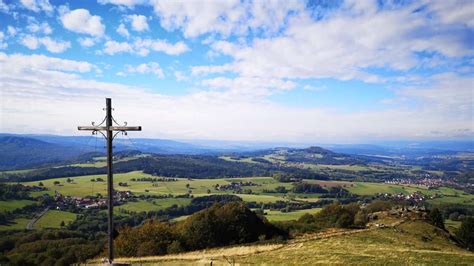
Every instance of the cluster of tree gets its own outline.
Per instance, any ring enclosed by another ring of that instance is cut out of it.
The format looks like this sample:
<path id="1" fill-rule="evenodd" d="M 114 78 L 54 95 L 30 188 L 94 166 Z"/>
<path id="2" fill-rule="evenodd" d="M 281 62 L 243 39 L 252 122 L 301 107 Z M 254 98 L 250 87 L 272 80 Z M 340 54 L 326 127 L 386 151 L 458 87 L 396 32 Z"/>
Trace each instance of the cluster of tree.
<path id="1" fill-rule="evenodd" d="M 249 209 L 241 202 L 233 202 L 225 204 L 216 204 L 207 209 L 194 214 L 182 222 L 175 224 L 163 223 L 156 221 L 149 221 L 140 227 L 134 228 L 126 227 L 119 231 L 119 235 L 115 241 L 116 251 L 119 256 L 142 256 L 157 255 L 229 245 L 246 243 L 270 239 L 277 237 L 287 237 L 286 232 L 280 230 L 261 217 L 257 215 Z"/>
<path id="2" fill-rule="evenodd" d="M 246 202 L 246 206 L 253 209 L 258 209 L 262 210 L 263 215 L 263 210 L 267 209 L 274 210 L 278 210 L 282 212 L 289 212 L 298 210 L 302 210 L 316 208 L 323 207 L 332 203 L 332 200 L 328 200 L 322 199 L 324 200 L 319 200 L 315 202 L 299 201 L 280 201 L 264 203 L 250 202 Z"/>
<path id="3" fill-rule="evenodd" d="M 290 190 L 285 189 L 287 188 L 283 186 L 276 186 L 278 187 L 274 187 L 276 188 L 272 190 L 270 189 L 263 189 L 262 192 L 265 193 L 286 193 Z"/>
<path id="4" fill-rule="evenodd" d="M 134 178 L 130 179 L 130 181 L 135 182 L 174 182 L 178 180 L 179 179 L 174 178 L 156 177 L 143 177 L 139 178 Z"/>
<path id="5" fill-rule="evenodd" d="M 4 200 L 23 199 L 32 199 L 30 195 L 29 194 L 30 191 L 35 190 L 43 190 L 42 188 L 25 186 L 20 184 L 10 184 L 0 183 L 0 200 Z"/>
<path id="6" fill-rule="evenodd" d="M 28 231 L 12 233 L 5 232 L 0 242 L 0 265 L 70 265 L 76 263 L 84 262 L 88 259 L 97 255 L 100 253 L 105 243 L 104 238 L 105 235 L 98 239 L 89 239 L 89 235 L 83 233 L 64 230 L 45 230 L 41 231 Z"/>
<path id="7" fill-rule="evenodd" d="M 320 186 L 319 184 L 312 184 L 304 182 L 300 182 L 298 183 L 297 183 L 293 186 L 292 191 L 295 193 L 328 193 L 328 191 Z"/>
<path id="8" fill-rule="evenodd" d="M 470 250 L 474 250 L 474 217 L 468 217 L 463 220 L 459 229 L 455 232 L 456 237 L 460 240 L 460 244 L 464 247 Z"/>
<path id="9" fill-rule="evenodd" d="M 339 202 L 325 206 L 319 213 L 313 214 L 305 214 L 296 221 L 282 222 L 278 223 L 278 226 L 283 229 L 293 233 L 303 233 L 318 230 L 325 228 L 337 227 L 342 228 L 355 228 L 364 227 L 368 221 L 368 216 L 366 211 L 360 208 L 359 204 L 355 203 L 351 203 L 346 205 L 341 205 Z"/>

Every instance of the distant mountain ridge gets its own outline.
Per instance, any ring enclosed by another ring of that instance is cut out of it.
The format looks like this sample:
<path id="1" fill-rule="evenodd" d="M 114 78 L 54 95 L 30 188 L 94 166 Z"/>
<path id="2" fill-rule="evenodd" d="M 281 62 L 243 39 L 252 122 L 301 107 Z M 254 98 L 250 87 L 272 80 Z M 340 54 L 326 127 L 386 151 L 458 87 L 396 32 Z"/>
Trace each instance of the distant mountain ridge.
<path id="1" fill-rule="evenodd" d="M 28 167 L 34 167 L 45 164 L 52 163 L 57 163 L 76 158 L 81 153 L 78 149 L 51 143 L 31 138 L 15 136 L 0 136 L 0 170 L 11 170 L 16 169 L 20 166 L 21 168 Z"/>

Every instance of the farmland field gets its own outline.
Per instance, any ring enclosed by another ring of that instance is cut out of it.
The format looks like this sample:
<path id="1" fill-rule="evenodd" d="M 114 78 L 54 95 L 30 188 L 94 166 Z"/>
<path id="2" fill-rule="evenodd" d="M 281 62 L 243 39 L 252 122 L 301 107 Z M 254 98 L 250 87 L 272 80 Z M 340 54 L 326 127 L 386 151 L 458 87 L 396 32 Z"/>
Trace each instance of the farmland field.
<path id="1" fill-rule="evenodd" d="M 44 214 L 34 225 L 33 228 L 37 229 L 44 228 L 60 228 L 61 223 L 62 221 L 66 225 L 70 222 L 74 221 L 76 218 L 76 214 L 68 212 L 62 211 L 52 210 L 50 210 Z"/>
<path id="2" fill-rule="evenodd" d="M 289 190 L 292 188 L 292 183 L 285 183 L 279 182 L 270 177 L 226 178 L 210 179 L 197 179 L 177 178 L 177 181 L 167 182 L 155 182 L 153 186 L 151 182 L 130 181 L 133 178 L 154 177 L 139 171 L 132 171 L 134 172 L 114 174 L 115 190 L 130 191 L 138 195 L 182 195 L 191 192 L 195 197 L 213 194 L 235 194 L 231 191 L 215 190 L 215 185 L 225 185 L 234 182 L 251 182 L 257 185 L 255 186 L 242 187 L 252 190 L 252 194 L 237 194 L 246 201 L 251 201 L 267 203 L 267 202 L 286 201 L 290 200 L 289 195 L 311 198 L 320 196 L 316 194 L 301 194 L 287 193 L 287 195 L 275 193 L 264 193 L 264 190 L 272 190 L 279 186 L 282 186 Z M 442 187 L 434 189 L 428 189 L 427 187 L 415 185 L 401 185 L 381 183 L 365 182 L 334 181 L 318 180 L 304 180 L 305 182 L 319 184 L 323 187 L 340 186 L 345 188 L 352 193 L 359 195 L 374 195 L 378 193 L 401 193 L 408 194 L 418 191 L 427 196 L 438 195 L 438 197 L 433 199 L 429 199 L 430 202 L 436 204 L 459 204 L 474 205 L 474 195 L 468 194 L 462 191 L 450 188 Z M 59 178 L 44 180 L 42 182 L 46 188 L 50 188 L 46 193 L 51 194 L 54 190 L 64 195 L 85 197 L 84 196 L 97 194 L 106 195 L 106 182 L 93 182 L 90 180 L 100 178 L 106 181 L 106 175 L 90 175 L 88 176 L 69 177 L 74 181 L 68 183 L 66 178 Z M 39 182 L 24 182 L 25 185 L 37 185 Z M 119 182 L 127 183 L 128 186 L 117 186 Z M 34 192 L 34 196 L 44 194 L 46 192 Z M 55 180 L 61 183 L 58 185 L 54 185 Z"/>
<path id="3" fill-rule="evenodd" d="M 0 212 L 11 211 L 15 210 L 16 209 L 22 208 L 29 205 L 36 204 L 36 201 L 28 200 L 10 200 L 8 201 L 0 201 Z"/>
<path id="4" fill-rule="evenodd" d="M 128 211 L 139 212 L 145 211 L 146 212 L 151 211 L 155 211 L 169 207 L 173 205 L 184 206 L 190 203 L 190 199 L 184 198 L 168 198 L 166 199 L 154 199 L 146 201 L 144 200 L 140 200 L 136 202 L 129 202 L 123 205 L 118 206 L 117 209 L 123 209 Z"/>
<path id="5" fill-rule="evenodd" d="M 30 220 L 31 219 L 23 218 L 17 218 L 13 220 L 11 224 L 4 225 L 0 225 L 0 231 L 17 230 L 25 230 L 26 228 L 26 226 Z"/>
<path id="6" fill-rule="evenodd" d="M 265 216 L 268 220 L 272 222 L 277 221 L 283 221 L 296 220 L 300 218 L 302 216 L 307 213 L 313 214 L 317 213 L 322 209 L 320 208 L 313 208 L 315 209 L 300 210 L 288 212 L 275 211 L 269 210 L 265 210 Z"/>

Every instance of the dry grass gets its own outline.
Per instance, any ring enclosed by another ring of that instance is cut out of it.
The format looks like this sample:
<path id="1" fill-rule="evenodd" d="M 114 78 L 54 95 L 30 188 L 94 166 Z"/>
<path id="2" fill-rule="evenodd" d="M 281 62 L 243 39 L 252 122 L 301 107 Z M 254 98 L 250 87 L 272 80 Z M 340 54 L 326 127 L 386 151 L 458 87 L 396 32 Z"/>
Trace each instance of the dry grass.
<path id="1" fill-rule="evenodd" d="M 134 265 L 209 265 L 212 259 L 213 265 L 228 265 L 233 262 L 237 265 L 310 265 L 335 264 L 376 264 L 411 265 L 415 264 L 436 265 L 474 265 L 474 253 L 458 248 L 449 238 L 449 234 L 422 221 L 400 220 L 395 221 L 389 220 L 385 221 L 388 227 L 382 228 L 371 227 L 366 229 L 353 230 L 345 229 L 331 229 L 321 232 L 300 236 L 284 244 L 253 245 L 203 250 L 173 255 L 137 258 L 119 258 L 116 262 L 128 262 Z"/>

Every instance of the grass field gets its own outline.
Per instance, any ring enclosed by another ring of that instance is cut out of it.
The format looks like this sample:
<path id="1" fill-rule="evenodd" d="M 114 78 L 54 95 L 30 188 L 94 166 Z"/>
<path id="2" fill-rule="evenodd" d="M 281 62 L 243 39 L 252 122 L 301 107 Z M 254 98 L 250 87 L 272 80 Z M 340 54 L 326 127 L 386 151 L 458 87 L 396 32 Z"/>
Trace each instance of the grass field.
<path id="1" fill-rule="evenodd" d="M 158 210 L 167 208 L 175 204 L 179 206 L 184 206 L 190 203 L 191 199 L 183 198 L 168 198 L 166 199 L 153 199 L 148 201 L 142 200 L 135 202 L 129 202 L 123 205 L 118 206 L 117 209 L 122 209 L 130 211 L 139 212 L 157 211 Z"/>
<path id="2" fill-rule="evenodd" d="M 66 226 L 69 222 L 73 222 L 76 218 L 76 214 L 68 212 L 55 210 L 48 210 L 33 226 L 34 229 L 49 228 L 60 228 L 61 222 L 64 222 Z"/>
<path id="3" fill-rule="evenodd" d="M 296 220 L 300 218 L 302 216 L 307 213 L 313 214 L 318 212 L 322 209 L 320 208 L 313 208 L 315 209 L 300 210 L 289 212 L 274 211 L 270 210 L 265 210 L 266 215 L 265 216 L 268 220 L 272 222 L 279 221 L 283 221 Z"/>
<path id="4" fill-rule="evenodd" d="M 35 201 L 27 200 L 11 200 L 7 201 L 0 201 L 0 212 L 11 211 L 15 210 L 16 209 L 22 208 L 29 205 L 36 204 L 36 202 Z"/>
<path id="5" fill-rule="evenodd" d="M 12 224 L 6 225 L 0 225 L 0 231 L 15 230 L 22 230 L 26 229 L 26 226 L 30 220 L 31 219 L 23 218 L 16 218 L 18 219 L 14 219 Z"/>
<path id="6" fill-rule="evenodd" d="M 450 241 L 447 234 L 422 221 L 409 221 L 391 228 L 380 228 L 368 230 L 335 230 L 303 236 L 282 244 L 267 244 L 227 247 L 163 256 L 136 258 L 118 258 L 116 262 L 130 262 L 134 265 L 209 265 L 212 257 L 213 265 L 228 265 L 230 261 L 238 265 L 318 265 L 335 264 L 346 265 L 350 264 L 369 265 L 474 265 L 474 253 L 461 249 Z"/>

